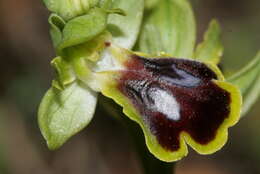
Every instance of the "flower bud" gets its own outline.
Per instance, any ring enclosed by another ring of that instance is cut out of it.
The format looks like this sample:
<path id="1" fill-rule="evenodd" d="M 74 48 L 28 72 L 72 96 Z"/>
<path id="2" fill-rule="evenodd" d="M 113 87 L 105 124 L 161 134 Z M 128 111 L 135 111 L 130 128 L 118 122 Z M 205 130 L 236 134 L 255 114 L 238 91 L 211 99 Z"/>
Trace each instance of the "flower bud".
<path id="1" fill-rule="evenodd" d="M 46 6 L 51 12 L 56 13 L 60 16 L 65 20 L 68 20 L 72 18 L 76 17 L 80 15 L 86 14 L 89 10 L 89 9 L 98 5 L 99 1 L 100 0 L 44 0 L 44 2 Z"/>

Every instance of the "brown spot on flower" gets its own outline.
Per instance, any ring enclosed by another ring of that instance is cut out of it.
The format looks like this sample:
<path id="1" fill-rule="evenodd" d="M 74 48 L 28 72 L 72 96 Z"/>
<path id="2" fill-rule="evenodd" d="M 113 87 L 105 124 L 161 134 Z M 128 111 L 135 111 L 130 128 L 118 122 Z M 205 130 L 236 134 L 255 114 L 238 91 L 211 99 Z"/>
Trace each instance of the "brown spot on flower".
<path id="1" fill-rule="evenodd" d="M 111 45 L 111 42 L 105 42 L 105 46 L 108 47 L 112 46 Z"/>

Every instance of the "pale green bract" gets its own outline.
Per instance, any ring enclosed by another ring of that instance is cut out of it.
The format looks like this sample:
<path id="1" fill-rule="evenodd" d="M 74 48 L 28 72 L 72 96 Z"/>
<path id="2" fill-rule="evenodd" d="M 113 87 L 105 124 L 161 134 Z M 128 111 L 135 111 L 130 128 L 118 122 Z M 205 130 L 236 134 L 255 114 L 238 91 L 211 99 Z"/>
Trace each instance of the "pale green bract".
<path id="1" fill-rule="evenodd" d="M 260 51 L 253 60 L 246 66 L 240 71 L 235 74 L 231 77 L 227 79 L 227 80 L 233 84 L 238 86 L 240 89 L 243 95 L 243 103 L 242 116 L 246 114 L 255 102 L 256 102 L 260 95 Z"/>
<path id="2" fill-rule="evenodd" d="M 69 138 L 77 133 L 83 129 L 91 120 L 94 114 L 96 106 L 97 98 L 97 94 L 79 82 L 75 82 L 63 90 L 59 90 L 52 87 L 46 94 L 43 99 L 41 103 L 39 108 L 38 119 L 39 125 L 44 137 L 47 141 L 48 147 L 51 149 L 57 149 L 66 142 Z"/>
<path id="3" fill-rule="evenodd" d="M 192 58 L 195 44 L 196 32 L 195 21 L 193 12 L 191 6 L 187 0 L 163 0 L 158 3 L 158 7 L 152 10 L 150 14 L 146 17 L 144 23 L 141 33 L 139 43 L 139 51 L 151 54 L 157 54 L 161 52 L 165 52 L 165 53 L 175 57 L 188 58 Z"/>

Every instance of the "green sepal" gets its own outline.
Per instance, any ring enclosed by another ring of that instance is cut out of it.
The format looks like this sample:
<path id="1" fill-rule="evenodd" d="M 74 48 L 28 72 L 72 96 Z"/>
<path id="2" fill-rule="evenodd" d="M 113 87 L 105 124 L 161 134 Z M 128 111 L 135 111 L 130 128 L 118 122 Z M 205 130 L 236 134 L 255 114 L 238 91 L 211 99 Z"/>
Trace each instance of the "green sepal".
<path id="1" fill-rule="evenodd" d="M 56 81 L 57 81 L 60 86 L 60 87 L 62 90 L 65 86 L 70 84 L 74 82 L 76 79 L 75 73 L 73 71 L 72 67 L 69 62 L 64 59 L 61 57 L 56 57 L 51 61 L 51 65 L 53 66 L 56 71 L 57 75 L 57 77 Z M 57 83 L 53 83 L 56 84 L 58 84 Z"/>
<path id="2" fill-rule="evenodd" d="M 61 42 L 58 47 L 58 53 L 61 53 L 63 49 L 77 45 L 84 43 L 91 40 L 101 33 L 106 29 L 107 21 L 107 12 L 104 10 L 100 8 L 94 8 L 90 10 L 88 14 L 78 17 L 75 18 L 69 21 L 65 26 L 63 30 L 63 37 Z"/>
<path id="3" fill-rule="evenodd" d="M 42 101 L 39 107 L 38 118 L 38 123 L 40 127 L 42 133 L 44 137 L 47 142 L 49 149 L 54 150 L 62 146 L 67 140 L 87 126 L 91 120 L 94 114 L 97 100 L 97 94 L 83 84 L 79 82 L 75 82 L 68 86 L 63 90 L 59 90 L 53 87 L 47 92 Z"/>
<path id="4" fill-rule="evenodd" d="M 61 17 L 56 14 L 52 13 L 54 14 L 51 14 L 48 20 L 48 21 L 50 25 L 50 33 L 53 43 L 54 47 L 57 48 L 57 47 L 61 41 L 62 39 L 62 31 L 64 27 L 66 24 L 66 23 Z"/>
<path id="5" fill-rule="evenodd" d="M 140 51 L 154 55 L 156 55 L 161 52 L 164 52 L 174 57 L 188 58 L 192 58 L 195 44 L 195 39 L 196 29 L 194 15 L 191 6 L 187 0 L 163 0 L 158 3 L 158 7 L 153 9 L 150 14 L 146 17 L 141 32 L 140 38 L 138 44 L 138 51 Z"/>
<path id="6" fill-rule="evenodd" d="M 209 25 L 209 27 L 207 31 L 204 36 L 204 41 L 198 45 L 198 46 L 194 54 L 194 58 L 200 61 L 207 61 L 217 64 L 219 63 L 223 54 L 224 47 L 223 46 L 221 42 L 221 29 L 217 21 L 216 20 L 212 20 Z"/>
<path id="7" fill-rule="evenodd" d="M 144 9 L 144 0 L 114 0 L 111 6 L 111 9 L 122 9 L 126 16 L 111 14 L 108 18 L 108 30 L 113 36 L 113 43 L 125 48 L 131 49 L 134 45 L 138 36 L 140 29 L 142 21 Z"/>
<path id="8" fill-rule="evenodd" d="M 243 101 L 242 116 L 244 116 L 250 109 L 255 102 L 256 102 L 260 95 L 260 51 L 253 60 L 241 70 L 226 80 L 239 87 L 242 93 L 243 97 Z"/>

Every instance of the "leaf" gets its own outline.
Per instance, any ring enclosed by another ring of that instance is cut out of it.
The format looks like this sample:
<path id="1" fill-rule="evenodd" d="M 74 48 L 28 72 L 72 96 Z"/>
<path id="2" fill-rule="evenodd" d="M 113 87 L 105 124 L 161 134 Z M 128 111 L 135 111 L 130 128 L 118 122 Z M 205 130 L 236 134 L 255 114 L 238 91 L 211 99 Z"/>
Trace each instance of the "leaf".
<path id="1" fill-rule="evenodd" d="M 59 51 L 60 51 L 65 48 L 70 47 L 84 43 L 94 38 L 99 34 L 103 32 L 106 28 L 107 20 L 107 14 L 103 9 L 99 8 L 95 8 L 91 10 L 90 10 L 88 14 L 78 17 L 75 18 L 69 21 L 65 26 L 63 32 L 63 38 L 59 46 Z"/>
<path id="2" fill-rule="evenodd" d="M 221 57 L 223 54 L 223 50 L 224 50 L 223 46 L 221 42 L 221 29 L 217 21 L 216 20 L 212 20 L 210 23 L 208 30 L 205 34 L 204 37 L 204 41 L 198 45 L 198 46 L 195 52 L 194 58 L 201 61 L 209 61 L 215 64 L 218 64 L 220 61 Z"/>
<path id="3" fill-rule="evenodd" d="M 243 95 L 243 103 L 242 116 L 246 114 L 250 109 L 255 102 L 256 102 L 260 95 L 260 51 L 253 60 L 246 66 L 240 71 L 238 72 L 227 80 L 235 85 L 239 87 Z"/>
<path id="4" fill-rule="evenodd" d="M 129 49 L 133 47 L 135 43 L 138 36 L 142 20 L 144 7 L 144 1 L 142 0 L 114 0 L 111 9 L 122 9 L 126 14 L 126 16 L 120 16 L 115 14 L 111 14 L 108 18 L 108 30 L 112 33 L 113 37 L 113 43 L 114 43 L 122 47 L 127 48 Z"/>
<path id="5" fill-rule="evenodd" d="M 78 82 L 75 82 L 67 87 L 66 89 L 61 91 L 54 88 L 52 88 L 47 92 L 42 101 L 39 108 L 38 118 L 38 122 L 42 133 L 47 142 L 49 148 L 53 150 L 58 148 L 64 144 L 69 138 L 77 133 L 87 126 L 91 120 L 94 114 L 95 109 L 97 100 L 97 94 L 89 89 Z"/>
<path id="6" fill-rule="evenodd" d="M 191 7 L 187 0 L 162 0 L 157 7 L 151 13 L 145 20 L 144 25 L 142 29 L 140 38 L 139 43 L 139 47 L 140 51 L 152 54 L 157 54 L 161 52 L 164 52 L 174 57 L 191 58 L 193 54 L 195 41 L 195 34 L 196 32 L 194 15 Z"/>

